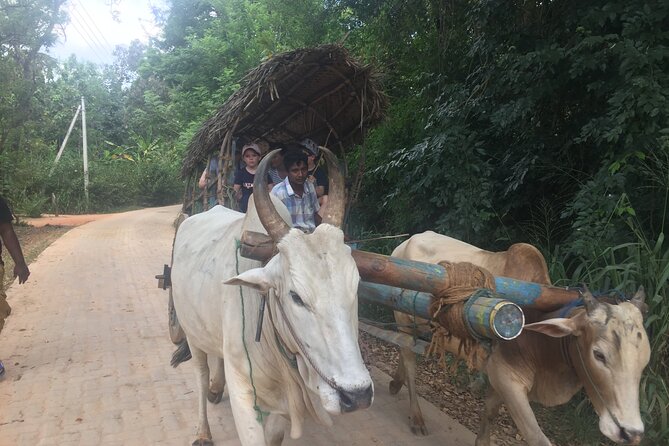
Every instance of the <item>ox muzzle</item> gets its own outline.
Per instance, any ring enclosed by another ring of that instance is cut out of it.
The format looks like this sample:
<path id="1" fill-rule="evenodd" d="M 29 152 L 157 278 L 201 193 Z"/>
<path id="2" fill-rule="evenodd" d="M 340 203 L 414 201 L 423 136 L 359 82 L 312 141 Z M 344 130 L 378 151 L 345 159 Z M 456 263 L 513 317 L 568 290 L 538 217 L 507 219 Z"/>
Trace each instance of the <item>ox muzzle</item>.
<path id="1" fill-rule="evenodd" d="M 358 389 L 351 391 L 346 391 L 342 389 L 337 389 L 338 394 L 340 401 L 340 406 L 342 413 L 346 413 L 370 407 L 373 399 L 373 385 L 370 385 L 362 389 Z"/>

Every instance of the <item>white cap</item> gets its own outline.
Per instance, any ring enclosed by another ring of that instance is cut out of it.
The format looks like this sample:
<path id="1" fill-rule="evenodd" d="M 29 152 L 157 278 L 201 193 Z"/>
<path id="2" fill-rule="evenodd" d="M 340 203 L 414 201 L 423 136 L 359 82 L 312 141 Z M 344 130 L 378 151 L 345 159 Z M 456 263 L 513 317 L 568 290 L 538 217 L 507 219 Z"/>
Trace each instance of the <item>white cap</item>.
<path id="1" fill-rule="evenodd" d="M 248 143 L 244 145 L 242 149 L 242 154 L 243 156 L 246 151 L 246 150 L 250 149 L 254 151 L 259 155 L 262 155 L 261 150 L 258 145 L 259 144 L 253 143 Z"/>

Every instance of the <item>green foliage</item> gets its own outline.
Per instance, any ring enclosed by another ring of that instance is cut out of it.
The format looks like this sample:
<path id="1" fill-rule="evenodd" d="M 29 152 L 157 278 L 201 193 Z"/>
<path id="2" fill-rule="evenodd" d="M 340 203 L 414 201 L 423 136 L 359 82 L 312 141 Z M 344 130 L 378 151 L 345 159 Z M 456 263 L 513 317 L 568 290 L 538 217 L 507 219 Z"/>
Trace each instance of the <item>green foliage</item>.
<path id="1" fill-rule="evenodd" d="M 595 250 L 602 246 L 611 246 L 618 240 L 628 239 L 630 234 L 619 224 L 612 224 L 612 219 L 619 216 L 623 213 L 632 213 L 633 211 L 629 205 L 629 198 L 625 192 L 626 186 L 626 176 L 621 171 L 611 174 L 608 168 L 604 167 L 590 181 L 586 182 L 567 206 L 563 216 L 573 218 L 573 230 L 567 242 L 573 254 L 584 256 L 592 255 Z"/>
<path id="2" fill-rule="evenodd" d="M 415 98 L 408 98 L 393 104 L 388 112 L 389 118 L 386 122 L 371 131 L 366 141 L 364 149 L 364 165 L 363 189 L 367 191 L 375 191 L 373 200 L 359 200 L 355 205 L 355 209 L 351 216 L 356 220 L 354 226 L 364 226 L 370 230 L 380 232 L 391 232 L 403 231 L 403 228 L 412 223 L 409 216 L 423 209 L 418 201 L 413 201 L 409 195 L 394 196 L 392 200 L 385 198 L 397 177 L 402 176 L 402 172 L 396 170 L 384 169 L 388 164 L 388 152 L 392 149 L 412 147 L 422 128 L 420 119 L 416 119 L 416 109 L 418 104 Z M 351 154 L 349 165 L 358 166 L 363 152 L 360 150 Z M 406 209 L 412 202 L 414 207 Z M 384 200 L 383 205 L 379 205 L 380 200 Z"/>
<path id="3" fill-rule="evenodd" d="M 649 6 L 626 2 L 591 2 L 572 5 L 492 2 L 452 4 L 447 7 L 424 2 L 424 8 L 439 18 L 434 22 L 407 21 L 411 8 L 399 18 L 393 14 L 404 9 L 392 1 L 386 7 L 371 2 L 358 10 L 372 22 L 363 33 L 378 32 L 380 40 L 389 45 L 405 45 L 405 51 L 433 55 L 425 67 L 422 59 L 397 71 L 389 82 L 399 101 L 419 96 L 420 108 L 410 107 L 423 130 L 414 133 L 412 148 L 401 141 L 379 150 L 393 163 L 389 170 L 400 169 L 420 185 L 408 188 L 404 182 L 366 183 L 365 196 L 387 197 L 399 206 L 416 201 L 431 209 L 405 211 L 403 228 L 439 228 L 470 241 L 485 242 L 488 246 L 527 237 L 521 229 L 537 204 L 547 200 L 556 214 L 570 220 L 579 212 L 563 212 L 582 187 L 604 189 L 615 186 L 599 184 L 600 178 L 592 178 L 606 159 L 622 159 L 628 152 L 653 150 L 667 125 L 668 106 L 666 92 L 667 35 L 658 30 L 657 23 L 668 23 L 667 6 L 658 1 Z M 404 123 L 391 114 L 389 124 L 382 131 L 397 133 Z M 437 56 L 445 50 L 453 64 L 443 64 Z M 383 229 L 396 229 L 396 222 L 391 218 Z M 428 74 L 416 76 L 416 68 L 426 70 Z M 448 184 L 443 190 L 433 189 L 435 184 Z M 401 39 L 405 31 L 415 39 Z M 393 23 L 394 27 L 381 24 L 383 19 Z M 445 21 L 454 26 L 445 31 Z M 401 62 L 387 61 L 397 68 Z M 367 221 L 378 221 L 373 213 Z M 389 29 L 397 38 L 387 37 Z"/>
<path id="4" fill-rule="evenodd" d="M 582 390 L 569 402 L 563 406 L 547 408 L 535 403 L 531 405 L 546 435 L 550 438 L 560 440 L 559 444 L 564 445 L 595 446 L 611 446 L 615 444 L 607 439 L 603 439 L 602 435 L 598 428 L 598 416 Z"/>
<path id="5" fill-rule="evenodd" d="M 141 165 L 138 174 L 139 188 L 138 199 L 137 201 L 140 206 L 149 206 L 173 204 L 179 202 L 183 193 L 183 185 L 172 165 L 164 161 L 159 162 L 147 163 Z"/>
<path id="6" fill-rule="evenodd" d="M 183 190 L 183 183 L 178 177 L 175 163 L 170 160 L 153 160 L 141 162 L 98 160 L 94 159 L 89 162 L 89 202 L 85 198 L 82 162 L 80 157 L 69 155 L 63 157 L 50 176 L 52 162 L 38 158 L 17 157 L 9 160 L 5 156 L 2 172 L 11 171 L 6 192 L 17 213 L 34 216 L 44 213 L 54 213 L 52 195 L 56 198 L 59 213 L 110 212 L 141 206 L 155 206 L 178 203 Z"/>
<path id="7" fill-rule="evenodd" d="M 48 199 L 44 197 L 38 196 L 34 196 L 28 197 L 22 202 L 22 208 L 24 213 L 29 217 L 40 217 L 46 208 L 46 206 Z"/>
<path id="8" fill-rule="evenodd" d="M 0 8 L 0 87 L 0 154 L 8 148 L 17 150 L 39 121 L 39 100 L 35 93 L 43 87 L 53 64 L 40 50 L 52 46 L 56 38 L 55 28 L 66 20 L 61 8 L 66 0 L 24 0 L 18 4 L 4 1 Z"/>
<path id="9" fill-rule="evenodd" d="M 626 155 L 615 161 L 606 161 L 592 179 L 586 182 L 565 208 L 563 215 L 572 221 L 572 231 L 566 242 L 571 250 L 565 254 L 573 254 L 585 257 L 593 257 L 593 253 L 603 246 L 614 246 L 623 241 L 637 241 L 640 232 L 655 237 L 664 232 L 669 202 L 669 138 L 660 138 L 657 149 L 649 151 L 636 151 Z"/>

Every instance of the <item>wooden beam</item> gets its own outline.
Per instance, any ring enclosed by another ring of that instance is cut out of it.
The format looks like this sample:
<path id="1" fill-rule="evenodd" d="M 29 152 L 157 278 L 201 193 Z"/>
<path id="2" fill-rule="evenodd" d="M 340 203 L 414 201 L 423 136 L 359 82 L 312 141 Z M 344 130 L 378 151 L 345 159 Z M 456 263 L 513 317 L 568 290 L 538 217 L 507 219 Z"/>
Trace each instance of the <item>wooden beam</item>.
<path id="1" fill-rule="evenodd" d="M 411 336 L 405 333 L 394 331 L 384 329 L 367 324 L 363 322 L 359 322 L 359 329 L 375 337 L 403 348 L 408 348 L 417 354 L 424 355 L 429 345 L 429 343 L 421 339 L 415 339 Z"/>

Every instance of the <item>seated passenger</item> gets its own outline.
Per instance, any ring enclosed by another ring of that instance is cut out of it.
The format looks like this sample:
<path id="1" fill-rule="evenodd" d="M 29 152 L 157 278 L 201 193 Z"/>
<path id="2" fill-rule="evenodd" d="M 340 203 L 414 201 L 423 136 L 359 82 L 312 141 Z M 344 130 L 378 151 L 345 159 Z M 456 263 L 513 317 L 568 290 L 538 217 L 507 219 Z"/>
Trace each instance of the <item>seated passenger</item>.
<path id="1" fill-rule="evenodd" d="M 276 155 L 275 155 L 271 161 L 271 166 L 268 170 L 268 174 L 271 179 L 271 184 L 275 185 L 279 183 L 284 180 L 287 175 L 287 173 L 283 164 L 283 155 L 286 149 L 280 148 L 280 152 Z M 271 187 L 269 190 L 271 191 Z"/>
<path id="2" fill-rule="evenodd" d="M 308 162 L 308 180 L 314 184 L 319 199 L 319 203 L 321 206 L 327 201 L 328 185 L 328 179 L 326 169 L 320 165 L 320 161 L 319 156 L 320 152 L 319 147 L 313 140 L 307 138 L 301 141 L 300 144 L 306 151 Z"/>
<path id="3" fill-rule="evenodd" d="M 239 203 L 239 208 L 241 212 L 246 213 L 248 205 L 249 198 L 253 191 L 253 184 L 256 171 L 260 161 L 261 153 L 260 147 L 255 143 L 248 143 L 242 147 L 242 159 L 245 165 L 236 171 L 233 186 L 235 193 L 235 198 Z"/>
<path id="4" fill-rule="evenodd" d="M 286 206 L 292 217 L 292 226 L 307 232 L 312 232 L 315 228 L 321 222 L 321 218 L 318 212 L 320 208 L 315 188 L 312 182 L 307 181 L 307 177 L 308 163 L 306 154 L 301 150 L 293 148 L 288 150 L 284 156 L 284 166 L 287 172 L 287 176 L 284 180 L 273 187 L 271 193 L 281 200 Z"/>
<path id="5" fill-rule="evenodd" d="M 209 184 L 208 195 L 208 208 L 211 208 L 217 204 L 217 181 L 212 181 L 218 178 L 218 160 L 216 157 L 212 157 L 209 162 L 208 166 L 204 170 L 198 182 L 199 188 L 204 190 Z"/>

